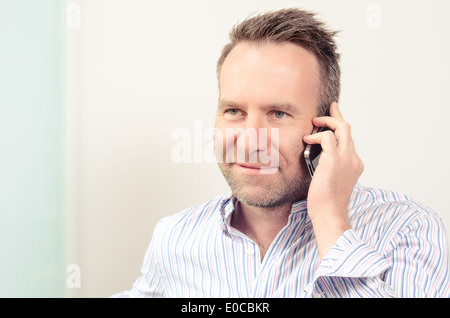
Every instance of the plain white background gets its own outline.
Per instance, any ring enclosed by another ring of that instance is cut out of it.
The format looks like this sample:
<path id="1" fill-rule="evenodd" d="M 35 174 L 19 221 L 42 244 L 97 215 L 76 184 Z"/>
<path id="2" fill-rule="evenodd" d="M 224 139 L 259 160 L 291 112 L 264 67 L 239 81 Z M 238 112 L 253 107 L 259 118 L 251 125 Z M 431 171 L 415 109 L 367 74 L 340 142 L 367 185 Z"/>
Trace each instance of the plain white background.
<path id="1" fill-rule="evenodd" d="M 81 0 L 69 1 L 67 39 L 67 264 L 78 264 L 81 271 L 81 288 L 67 288 L 67 295 L 74 297 L 104 297 L 131 287 L 137 277 L 156 222 L 161 218 L 230 191 L 215 163 L 174 163 L 170 152 L 177 142 L 170 138 L 175 128 L 185 128 L 194 134 L 194 121 L 201 120 L 204 130 L 213 126 L 218 93 L 215 72 L 216 61 L 233 25 L 253 13 L 294 6 L 314 11 L 334 30 L 341 30 L 338 41 L 341 54 L 342 82 L 341 109 L 345 118 L 351 125 L 357 150 L 365 164 L 365 171 L 360 180 L 363 185 L 385 188 L 408 194 L 437 211 L 448 229 L 450 225 L 450 192 L 447 183 L 450 177 L 448 141 L 450 52 L 450 2 L 443 0 L 400 0 L 392 1 L 332 0 L 322 1 L 248 0 L 215 1 Z"/>

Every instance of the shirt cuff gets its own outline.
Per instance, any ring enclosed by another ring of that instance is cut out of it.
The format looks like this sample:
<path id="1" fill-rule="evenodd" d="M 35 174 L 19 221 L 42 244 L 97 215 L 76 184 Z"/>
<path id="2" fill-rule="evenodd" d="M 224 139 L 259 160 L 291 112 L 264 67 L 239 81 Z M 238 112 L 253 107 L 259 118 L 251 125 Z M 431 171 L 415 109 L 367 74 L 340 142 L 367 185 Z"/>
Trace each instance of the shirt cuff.
<path id="1" fill-rule="evenodd" d="M 313 280 L 307 287 L 306 291 L 310 293 L 314 290 L 314 286 L 319 277 L 350 277 L 354 278 L 363 277 L 376 277 L 387 271 L 391 266 L 390 262 L 386 259 L 376 250 L 360 239 L 357 235 L 354 230 L 351 229 L 344 232 L 327 254 L 321 262 L 314 275 Z"/>

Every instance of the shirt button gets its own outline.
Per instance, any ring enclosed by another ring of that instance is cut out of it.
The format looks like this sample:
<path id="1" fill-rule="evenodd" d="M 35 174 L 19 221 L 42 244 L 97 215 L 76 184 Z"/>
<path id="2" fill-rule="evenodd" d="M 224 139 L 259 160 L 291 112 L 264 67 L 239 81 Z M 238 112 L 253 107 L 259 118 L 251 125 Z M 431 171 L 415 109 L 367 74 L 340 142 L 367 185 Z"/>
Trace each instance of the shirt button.
<path id="1" fill-rule="evenodd" d="M 246 253 L 250 256 L 252 256 L 254 253 L 254 249 L 251 247 L 250 247 L 246 249 Z"/>

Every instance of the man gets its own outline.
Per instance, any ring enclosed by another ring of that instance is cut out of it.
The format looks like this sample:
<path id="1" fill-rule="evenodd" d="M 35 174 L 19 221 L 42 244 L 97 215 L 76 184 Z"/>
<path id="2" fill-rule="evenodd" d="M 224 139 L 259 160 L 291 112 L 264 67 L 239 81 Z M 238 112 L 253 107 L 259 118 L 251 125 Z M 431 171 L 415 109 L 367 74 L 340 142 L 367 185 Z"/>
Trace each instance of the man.
<path id="1" fill-rule="evenodd" d="M 135 283 L 132 289 L 116 296 L 145 297 L 450 297 L 447 242 L 443 225 L 436 214 L 410 198 L 396 193 L 363 187 L 357 181 L 363 170 L 363 165 L 354 148 L 349 125 L 344 120 L 338 106 L 340 83 L 339 57 L 334 39 L 335 32 L 328 31 L 322 22 L 315 19 L 314 14 L 298 9 L 286 9 L 250 18 L 234 27 L 217 65 L 219 97 L 216 121 L 216 149 L 219 166 L 233 193 L 162 219 L 156 227 L 142 267 L 142 275 Z M 302 156 L 306 144 L 320 144 L 323 149 L 319 163 L 311 179 Z M 313 126 L 330 128 L 323 132 L 312 134 Z M 252 137 L 248 130 L 266 132 Z M 276 159 L 263 161 L 262 157 Z"/>

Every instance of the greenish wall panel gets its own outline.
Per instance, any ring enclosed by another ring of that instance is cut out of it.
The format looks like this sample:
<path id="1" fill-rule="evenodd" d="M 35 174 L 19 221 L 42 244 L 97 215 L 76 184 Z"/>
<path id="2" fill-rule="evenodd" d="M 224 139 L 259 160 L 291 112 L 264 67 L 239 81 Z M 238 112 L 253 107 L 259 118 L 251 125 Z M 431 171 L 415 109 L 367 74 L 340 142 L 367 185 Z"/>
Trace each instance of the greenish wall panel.
<path id="1" fill-rule="evenodd" d="M 65 292 L 65 123 L 64 87 L 65 1 L 57 0 L 0 0 L 0 264 L 0 297 L 65 297 Z"/>

